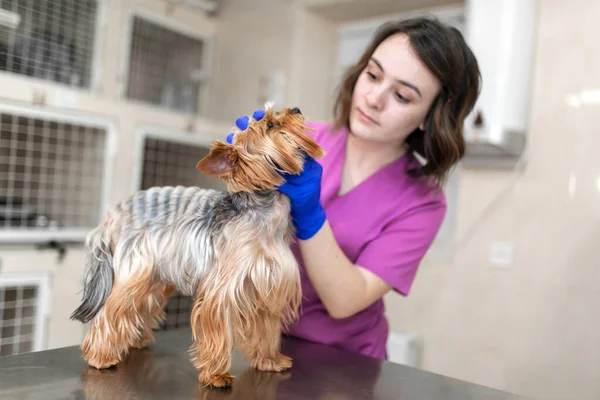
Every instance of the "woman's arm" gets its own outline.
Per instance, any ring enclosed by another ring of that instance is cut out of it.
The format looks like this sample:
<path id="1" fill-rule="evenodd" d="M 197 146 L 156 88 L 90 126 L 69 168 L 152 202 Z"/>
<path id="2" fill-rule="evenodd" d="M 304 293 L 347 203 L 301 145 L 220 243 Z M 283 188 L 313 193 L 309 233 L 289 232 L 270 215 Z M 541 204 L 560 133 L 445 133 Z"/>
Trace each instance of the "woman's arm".
<path id="1" fill-rule="evenodd" d="M 308 240 L 299 240 L 299 246 L 308 275 L 319 296 L 331 317 L 338 319 L 345 318 L 361 311 L 379 299 L 393 287 L 378 276 L 366 269 L 353 264 L 343 253 L 336 240 L 327 220 L 320 230 Z"/>
<path id="2" fill-rule="evenodd" d="M 447 208 L 444 196 L 432 196 L 394 216 L 378 236 L 367 243 L 353 263 L 346 257 L 338 244 L 327 220 L 323 223 L 322 227 L 306 240 L 299 240 L 299 245 L 308 275 L 324 305 L 333 318 L 344 318 L 359 312 L 380 298 L 392 288 L 406 295 L 409 291 L 421 261 L 433 242 L 443 222 Z"/>

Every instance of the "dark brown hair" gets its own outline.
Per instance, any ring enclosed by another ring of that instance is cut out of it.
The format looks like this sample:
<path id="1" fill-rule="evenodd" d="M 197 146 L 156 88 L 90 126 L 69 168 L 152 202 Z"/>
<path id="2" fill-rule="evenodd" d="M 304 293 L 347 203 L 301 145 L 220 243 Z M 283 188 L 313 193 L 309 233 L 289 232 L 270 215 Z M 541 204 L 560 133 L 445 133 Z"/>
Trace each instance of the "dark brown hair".
<path id="1" fill-rule="evenodd" d="M 463 135 L 463 125 L 465 117 L 470 113 L 479 95 L 481 77 L 477 61 L 461 34 L 456 28 L 445 25 L 435 19 L 423 17 L 385 23 L 377 31 L 359 61 L 347 70 L 339 87 L 334 107 L 335 129 L 344 127 L 349 129 L 349 118 L 353 92 L 357 79 L 363 71 L 377 47 L 386 39 L 394 34 L 403 33 L 409 37 L 411 45 L 422 61 L 441 83 L 441 91 L 434 100 L 426 118 L 425 132 L 418 128 L 408 136 L 406 142 L 409 147 L 409 158 L 414 150 L 427 159 L 427 164 L 409 168 L 407 172 L 414 177 L 432 177 L 438 184 L 443 184 L 452 168 L 463 156 L 465 151 L 465 141 Z"/>

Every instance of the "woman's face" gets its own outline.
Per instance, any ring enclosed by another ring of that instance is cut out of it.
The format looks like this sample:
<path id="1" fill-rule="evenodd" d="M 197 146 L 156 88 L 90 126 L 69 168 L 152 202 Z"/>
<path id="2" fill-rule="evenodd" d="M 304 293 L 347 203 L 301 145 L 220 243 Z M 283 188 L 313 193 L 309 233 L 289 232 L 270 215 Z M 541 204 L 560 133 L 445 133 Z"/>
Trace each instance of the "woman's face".
<path id="1" fill-rule="evenodd" d="M 377 47 L 367 65 L 358 77 L 353 94 L 350 116 L 350 128 L 353 134 L 367 140 L 383 142 L 403 142 L 409 134 L 419 127 L 424 130 L 425 119 L 430 108 L 441 87 L 440 82 L 422 62 L 412 48 L 408 37 L 404 34 L 397 34 L 389 37 Z"/>

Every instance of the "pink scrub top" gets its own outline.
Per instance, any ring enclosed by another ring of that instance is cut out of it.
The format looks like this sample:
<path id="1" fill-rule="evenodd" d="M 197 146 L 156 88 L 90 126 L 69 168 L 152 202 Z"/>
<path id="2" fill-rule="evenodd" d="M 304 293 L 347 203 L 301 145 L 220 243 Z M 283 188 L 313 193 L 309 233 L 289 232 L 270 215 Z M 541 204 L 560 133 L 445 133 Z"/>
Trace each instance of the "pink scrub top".
<path id="1" fill-rule="evenodd" d="M 328 154 L 319 161 L 323 168 L 321 199 L 327 218 L 336 239 L 343 252 L 353 263 L 369 270 L 383 279 L 404 296 L 408 295 L 420 262 L 439 230 L 446 212 L 446 203 L 443 191 L 422 180 L 411 179 L 404 171 L 408 159 L 406 155 L 384 167 L 347 193 L 338 196 L 348 133 L 345 129 L 331 133 L 331 124 L 312 121 L 313 135 Z M 388 327 L 383 298 L 358 313 L 342 320 L 330 317 L 311 283 L 305 270 L 298 245 L 294 242 L 292 249 L 300 265 L 303 295 L 299 319 L 288 332 L 290 336 L 330 345 L 381 359 L 387 359 L 386 343 L 388 336 Z"/>

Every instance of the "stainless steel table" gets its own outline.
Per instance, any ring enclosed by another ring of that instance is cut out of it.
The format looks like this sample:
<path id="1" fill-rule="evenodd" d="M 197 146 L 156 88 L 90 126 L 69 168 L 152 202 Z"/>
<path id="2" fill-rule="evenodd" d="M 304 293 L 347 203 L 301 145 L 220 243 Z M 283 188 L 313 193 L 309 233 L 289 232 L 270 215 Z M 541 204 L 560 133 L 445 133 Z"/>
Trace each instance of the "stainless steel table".
<path id="1" fill-rule="evenodd" d="M 157 342 L 147 349 L 133 352 L 125 362 L 115 368 L 101 371 L 89 368 L 81 357 L 79 348 L 71 347 L 0 358 L 0 400 L 101 399 L 130 400 L 137 399 L 254 399 L 259 400 L 282 399 L 382 399 L 425 400 L 525 400 L 520 397 L 416 369 L 378 360 L 320 345 L 287 339 L 283 343 L 283 353 L 294 357 L 294 366 L 286 373 L 261 373 L 250 368 L 240 352 L 235 354 L 232 371 L 236 378 L 233 388 L 222 390 L 201 388 L 197 381 L 197 374 L 190 362 L 187 351 L 191 341 L 190 330 L 181 330 L 156 333 Z"/>

